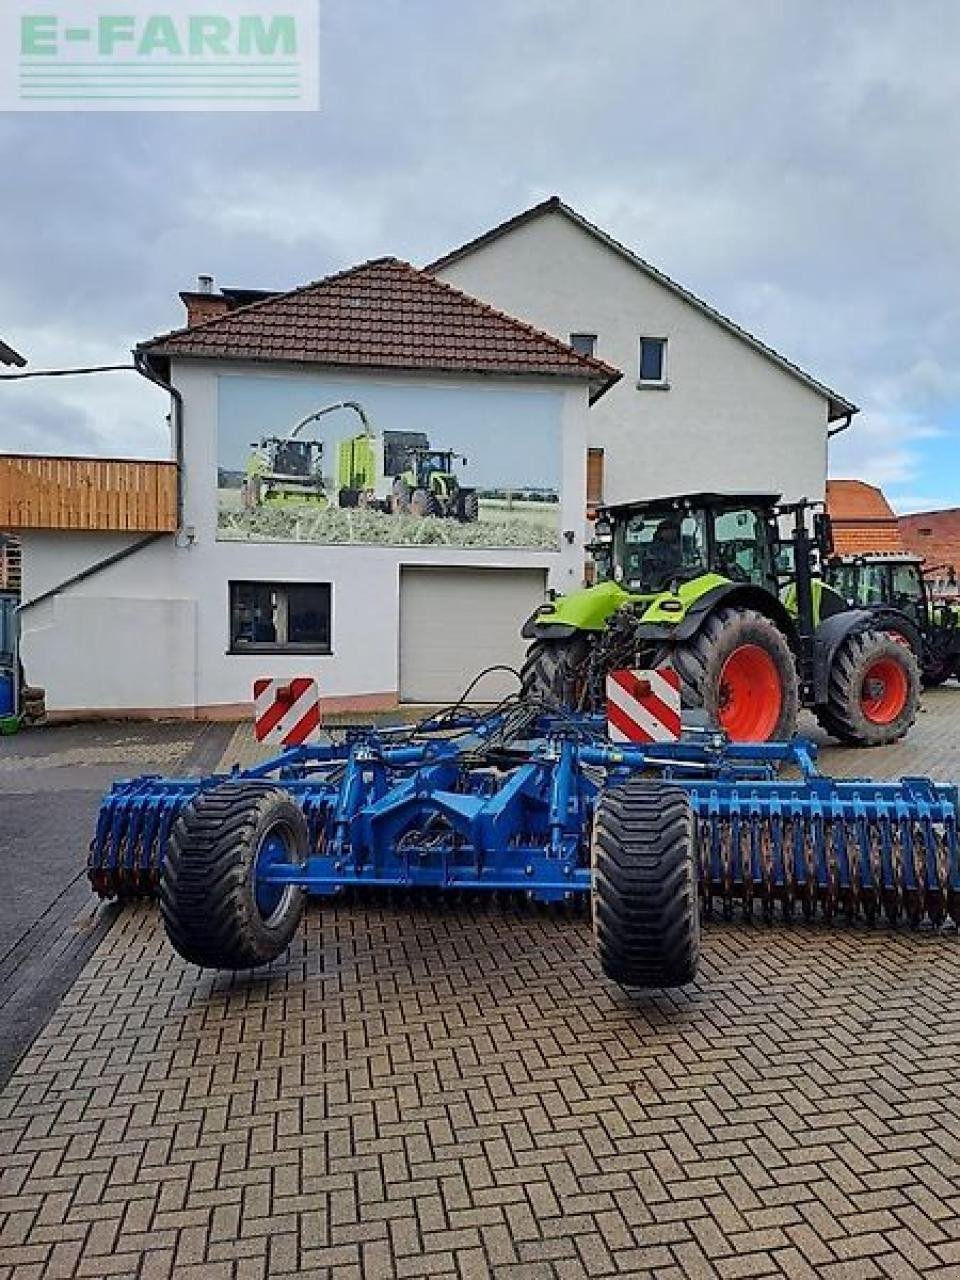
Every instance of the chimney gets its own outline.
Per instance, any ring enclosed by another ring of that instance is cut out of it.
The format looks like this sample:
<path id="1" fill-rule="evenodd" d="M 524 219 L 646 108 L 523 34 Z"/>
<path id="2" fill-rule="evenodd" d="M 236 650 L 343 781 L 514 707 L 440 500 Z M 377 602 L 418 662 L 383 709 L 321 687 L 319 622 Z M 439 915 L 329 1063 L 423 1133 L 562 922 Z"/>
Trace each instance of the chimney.
<path id="1" fill-rule="evenodd" d="M 208 274 L 200 274 L 197 280 L 197 288 L 192 291 L 183 291 L 179 295 L 186 308 L 187 315 L 186 320 L 187 326 L 191 327 L 227 313 L 232 308 L 229 299 L 220 294 L 214 292 L 214 277 Z"/>

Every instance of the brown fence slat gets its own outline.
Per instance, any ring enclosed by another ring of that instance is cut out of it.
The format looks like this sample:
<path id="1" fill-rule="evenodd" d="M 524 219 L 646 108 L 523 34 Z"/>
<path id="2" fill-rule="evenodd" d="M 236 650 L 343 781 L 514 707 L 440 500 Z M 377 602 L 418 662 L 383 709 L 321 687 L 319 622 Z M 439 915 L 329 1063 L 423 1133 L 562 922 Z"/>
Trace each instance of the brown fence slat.
<path id="1" fill-rule="evenodd" d="M 0 455 L 0 529 L 71 529 L 97 531 L 174 532 L 176 528 L 176 463 L 166 462 L 37 457 L 24 455 Z"/>

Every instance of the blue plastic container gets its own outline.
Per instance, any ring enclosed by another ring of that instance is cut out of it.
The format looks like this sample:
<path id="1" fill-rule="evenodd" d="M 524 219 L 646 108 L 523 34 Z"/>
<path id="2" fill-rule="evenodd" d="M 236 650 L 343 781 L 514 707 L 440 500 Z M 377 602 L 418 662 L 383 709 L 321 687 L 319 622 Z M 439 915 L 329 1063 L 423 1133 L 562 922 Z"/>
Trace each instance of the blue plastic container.
<path id="1" fill-rule="evenodd" d="M 12 715 L 15 709 L 14 686 L 14 679 L 13 672 L 9 670 L 0 670 L 0 716 Z"/>

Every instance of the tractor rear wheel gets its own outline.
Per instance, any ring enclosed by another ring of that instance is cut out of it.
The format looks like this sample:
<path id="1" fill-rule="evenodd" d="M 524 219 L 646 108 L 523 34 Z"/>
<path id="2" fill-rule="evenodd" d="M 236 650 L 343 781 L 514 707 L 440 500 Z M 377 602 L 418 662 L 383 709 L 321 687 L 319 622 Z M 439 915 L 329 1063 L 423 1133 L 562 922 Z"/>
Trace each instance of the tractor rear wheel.
<path id="1" fill-rule="evenodd" d="M 584 635 L 579 633 L 564 640 L 537 639 L 529 646 L 521 670 L 521 696 L 526 700 L 543 703 L 548 706 L 580 708 L 585 690 L 585 681 L 582 668 L 589 650 L 589 639 Z"/>
<path id="2" fill-rule="evenodd" d="M 840 646 L 834 658 L 829 677 L 827 705 L 816 709 L 817 720 L 826 731 L 846 743 L 866 747 L 889 744 L 903 737 L 915 721 L 919 703 L 921 676 L 914 652 L 885 632 L 866 631 L 848 636 Z"/>
<path id="3" fill-rule="evenodd" d="M 770 618 L 752 609 L 718 608 L 689 642 L 675 647 L 670 658 L 680 677 L 683 706 L 705 709 L 711 722 L 724 730 L 733 741 L 767 741 L 788 740 L 796 734 L 798 710 L 798 684 L 794 656 L 785 635 Z"/>
<path id="4" fill-rule="evenodd" d="M 236 782 L 199 793 L 175 823 L 160 869 L 159 901 L 161 914 L 170 943 L 183 958 L 202 967 L 236 970 L 267 964 L 286 950 L 298 929 L 304 906 L 304 892 L 296 886 L 258 883 L 258 873 L 271 863 L 300 863 L 306 856 L 309 838 L 303 813 L 286 791 L 264 784 Z"/>
<path id="5" fill-rule="evenodd" d="M 606 976 L 626 987 L 679 987 L 692 981 L 697 973 L 700 945 L 699 908 L 695 857 L 696 822 L 689 796 L 681 788 L 637 779 L 603 794 L 595 815 L 592 852 L 594 883 L 592 896 L 594 927 L 601 966 Z"/>
<path id="6" fill-rule="evenodd" d="M 436 495 L 424 489 L 415 489 L 410 499 L 410 511 L 412 515 L 420 517 L 437 517 L 440 513 L 440 505 Z"/>
<path id="7" fill-rule="evenodd" d="M 464 522 L 476 522 L 479 518 L 479 499 L 475 491 L 471 491 L 460 495 L 460 499 L 458 503 L 459 511 L 459 518 Z"/>

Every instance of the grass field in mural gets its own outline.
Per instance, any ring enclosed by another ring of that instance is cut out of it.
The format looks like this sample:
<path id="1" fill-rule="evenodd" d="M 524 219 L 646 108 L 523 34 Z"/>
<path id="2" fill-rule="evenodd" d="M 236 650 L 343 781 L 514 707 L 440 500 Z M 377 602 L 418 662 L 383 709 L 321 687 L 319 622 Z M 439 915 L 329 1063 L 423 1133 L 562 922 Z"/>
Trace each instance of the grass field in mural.
<path id="1" fill-rule="evenodd" d="M 405 376 L 350 379 L 309 376 L 258 377 L 227 375 L 219 377 L 217 471 L 218 535 L 220 540 L 496 549 L 558 550 L 561 541 L 561 443 L 564 400 L 562 392 L 525 386 L 498 387 L 479 380 L 458 384 L 414 380 Z"/>
<path id="2" fill-rule="evenodd" d="M 558 545 L 558 509 L 556 503 L 503 499 L 479 500 L 479 517 L 471 522 L 374 510 L 298 505 L 283 507 L 264 506 L 251 510 L 242 508 L 238 489 L 219 489 L 218 537 L 222 540 L 323 542 L 332 544 L 425 545 L 482 548 L 515 547 L 556 549 Z"/>

